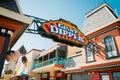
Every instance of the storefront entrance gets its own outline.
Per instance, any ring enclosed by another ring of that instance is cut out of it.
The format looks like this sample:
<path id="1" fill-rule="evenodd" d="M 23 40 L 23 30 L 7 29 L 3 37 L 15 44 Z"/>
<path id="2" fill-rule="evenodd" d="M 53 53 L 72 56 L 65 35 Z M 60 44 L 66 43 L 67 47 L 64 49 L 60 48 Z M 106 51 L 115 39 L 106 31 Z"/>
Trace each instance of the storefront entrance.
<path id="1" fill-rule="evenodd" d="M 89 77 L 89 75 L 87 74 L 72 74 L 72 80 L 90 80 Z"/>

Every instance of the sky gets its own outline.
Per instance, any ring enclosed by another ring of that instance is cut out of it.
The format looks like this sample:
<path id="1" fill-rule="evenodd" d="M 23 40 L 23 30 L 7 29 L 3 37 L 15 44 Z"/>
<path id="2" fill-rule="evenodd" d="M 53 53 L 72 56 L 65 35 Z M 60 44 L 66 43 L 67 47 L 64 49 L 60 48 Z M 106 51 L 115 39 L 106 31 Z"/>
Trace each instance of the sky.
<path id="1" fill-rule="evenodd" d="M 36 17 L 41 18 L 48 20 L 59 20 L 57 19 L 62 18 L 68 21 L 69 21 L 74 24 L 81 30 L 83 23 L 84 25 L 85 18 L 85 14 L 86 14 L 97 7 L 99 5 L 103 3 L 103 2 L 107 2 L 118 14 L 119 16 L 120 14 L 120 0 L 18 0 L 22 11 L 25 14 L 31 15 Z M 20 46 L 24 45 L 27 51 L 30 51 L 32 49 L 37 49 L 41 50 L 46 49 L 58 43 L 56 42 L 55 42 L 50 39 L 42 37 L 39 35 L 34 34 L 24 33 L 13 47 L 13 48 L 11 49 L 16 50 L 21 47 Z"/>

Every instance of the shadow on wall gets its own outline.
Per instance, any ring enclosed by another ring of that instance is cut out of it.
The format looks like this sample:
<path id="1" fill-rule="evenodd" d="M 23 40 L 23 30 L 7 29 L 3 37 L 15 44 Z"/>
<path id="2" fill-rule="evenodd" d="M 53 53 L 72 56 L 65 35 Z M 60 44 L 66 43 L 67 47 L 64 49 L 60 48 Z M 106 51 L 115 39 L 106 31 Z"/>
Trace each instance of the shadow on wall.
<path id="1" fill-rule="evenodd" d="M 72 57 L 70 58 L 68 58 L 65 65 L 65 68 L 72 68 L 76 66 L 76 63 Z"/>

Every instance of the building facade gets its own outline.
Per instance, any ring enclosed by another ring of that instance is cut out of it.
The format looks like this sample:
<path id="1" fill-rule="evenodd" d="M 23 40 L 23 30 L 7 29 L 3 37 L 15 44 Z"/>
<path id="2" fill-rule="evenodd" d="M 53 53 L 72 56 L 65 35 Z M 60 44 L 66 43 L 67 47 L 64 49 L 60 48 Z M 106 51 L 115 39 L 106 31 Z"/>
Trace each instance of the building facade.
<path id="1" fill-rule="evenodd" d="M 67 80 L 81 80 L 79 79 L 84 80 L 90 80 L 90 77 L 88 71 L 84 71 L 82 67 L 86 64 L 85 59 L 86 58 L 84 54 L 85 54 L 85 50 L 82 48 L 77 48 L 79 49 L 74 52 L 73 53 L 72 55 L 68 56 L 66 62 L 63 72 L 65 72 L 66 75 L 67 73 Z"/>
<path id="2" fill-rule="evenodd" d="M 1 0 L 0 3 L 0 45 L 1 43 L 0 48 L 0 66 L 1 64 L 0 69 L 0 77 L 1 75 L 4 63 L 6 56 L 7 51 L 11 49 L 16 42 L 24 32 L 31 23 L 33 21 L 27 17 L 26 17 L 23 15 L 17 0 Z"/>
<path id="3" fill-rule="evenodd" d="M 24 72 L 21 66 L 23 65 L 22 61 L 21 60 L 22 56 L 26 56 L 27 60 L 28 60 L 29 66 L 28 65 L 27 69 L 29 73 L 26 74 L 29 76 L 29 79 L 40 80 L 67 80 L 67 76 L 66 75 L 62 70 L 64 69 L 66 61 L 67 56 L 72 56 L 74 52 L 75 53 L 77 54 L 82 51 L 81 50 L 81 49 L 77 47 L 74 47 L 68 46 L 64 44 L 57 44 L 45 50 L 41 50 L 33 49 L 25 54 L 23 55 L 21 55 L 21 56 L 17 62 L 15 70 L 16 70 L 15 78 L 20 79 L 22 78 L 21 72 L 22 73 Z"/>
<path id="4" fill-rule="evenodd" d="M 85 18 L 86 18 L 82 29 L 81 31 L 86 35 L 89 41 L 89 44 L 86 46 L 82 48 L 68 46 L 64 44 L 58 44 L 48 49 L 40 51 L 38 50 L 32 50 L 25 55 L 27 57 L 29 65 L 29 76 L 34 79 L 39 80 L 85 80 L 119 80 L 120 78 L 120 18 L 114 14 L 114 11 L 108 4 L 104 3 L 103 4 L 97 7 L 93 10 L 90 12 L 86 14 Z M 6 33 L 4 29 L 1 28 L 1 32 Z M 4 43 L 4 39 L 2 36 L 1 39 Z M 17 65 L 19 66 L 21 64 L 18 60 L 18 64 Z M 19 73 L 20 69 L 18 72 Z"/>
<path id="5" fill-rule="evenodd" d="M 119 80 L 120 76 L 120 40 L 120 18 L 114 14 L 114 11 L 108 4 L 104 3 L 103 4 L 93 10 L 87 14 L 86 15 L 85 23 L 84 24 L 82 30 L 82 32 L 86 35 L 89 40 L 89 44 L 83 48 L 82 54 L 68 58 L 69 60 L 74 59 L 74 62 L 79 60 L 76 59 L 75 61 L 75 58 L 82 56 L 79 62 L 79 66 L 77 67 L 73 66 L 70 68 L 68 68 L 67 64 L 65 69 L 64 71 L 67 75 L 67 79 L 70 80 L 77 80 L 81 79 L 86 80 Z M 70 64 L 73 65 L 73 64 L 74 63 Z M 82 63 L 81 61 L 82 59 Z M 81 62 L 81 66 L 80 64 Z"/>
<path id="6" fill-rule="evenodd" d="M 120 73 L 120 44 L 120 21 L 119 17 L 114 14 L 114 10 L 107 4 L 105 3 L 100 6 L 86 15 L 86 21 L 83 27 L 83 31 L 87 36 L 90 41 L 88 45 L 85 49 L 87 66 L 84 67 L 89 71 L 90 75 L 90 79 L 93 80 L 119 80 L 120 76 L 119 77 Z M 86 30 L 84 29 L 87 28 Z"/>
<path id="7" fill-rule="evenodd" d="M 16 66 L 15 67 L 16 75 L 15 73 L 15 78 L 19 78 L 17 79 L 23 78 L 22 72 L 23 73 L 28 76 L 29 79 L 32 79 L 39 80 L 39 76 L 36 75 L 38 74 L 33 73 L 32 70 L 34 64 L 33 63 L 35 57 L 39 56 L 42 52 L 42 50 L 33 49 L 31 50 L 25 54 L 23 55 L 23 54 L 19 57 L 19 61 L 18 59 Z M 29 64 L 25 67 L 21 67 L 25 65 L 22 63 L 22 57 L 25 56 L 27 59 L 27 64 Z"/>
<path id="8" fill-rule="evenodd" d="M 34 73 L 39 74 L 40 78 L 39 80 L 66 80 L 66 75 L 63 73 L 65 72 L 59 71 L 64 68 L 64 66 L 67 54 L 67 46 L 63 44 L 56 44 L 56 45 L 51 47 L 48 49 L 42 51 L 42 54 L 41 54 L 34 59 L 34 61 L 32 71 Z"/>

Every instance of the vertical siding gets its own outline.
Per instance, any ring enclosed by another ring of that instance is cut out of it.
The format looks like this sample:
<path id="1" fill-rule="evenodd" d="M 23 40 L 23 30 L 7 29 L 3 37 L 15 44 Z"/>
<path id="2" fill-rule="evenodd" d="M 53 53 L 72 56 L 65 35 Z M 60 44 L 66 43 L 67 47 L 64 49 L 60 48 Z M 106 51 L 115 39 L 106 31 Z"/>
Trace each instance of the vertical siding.
<path id="1" fill-rule="evenodd" d="M 0 57 L 2 53 L 2 52 L 5 39 L 5 37 L 0 36 Z"/>

